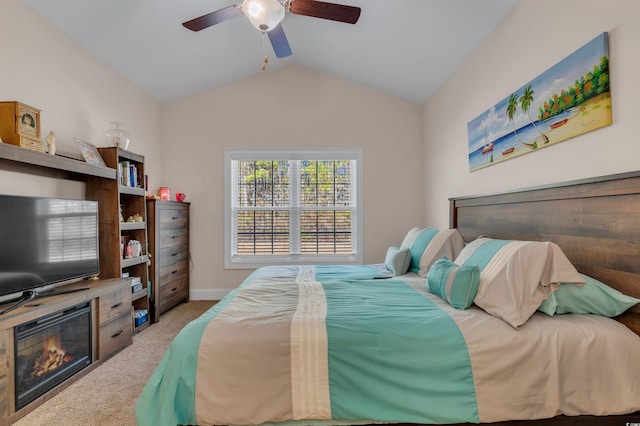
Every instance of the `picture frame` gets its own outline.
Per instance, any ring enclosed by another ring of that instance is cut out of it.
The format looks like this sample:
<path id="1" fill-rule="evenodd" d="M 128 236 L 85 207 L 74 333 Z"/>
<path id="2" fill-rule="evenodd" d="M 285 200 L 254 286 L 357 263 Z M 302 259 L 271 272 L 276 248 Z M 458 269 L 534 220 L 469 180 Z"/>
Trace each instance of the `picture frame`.
<path id="1" fill-rule="evenodd" d="M 85 161 L 89 164 L 105 167 L 107 166 L 94 145 L 88 142 L 82 140 L 78 138 L 73 138 L 80 151 Z"/>
<path id="2" fill-rule="evenodd" d="M 470 172 L 530 153 L 536 152 L 542 149 L 612 124 L 612 103 L 610 87 L 608 32 L 599 35 L 518 89 L 512 92 L 468 123 L 468 156 Z M 585 148 L 575 146 L 577 152 Z"/>

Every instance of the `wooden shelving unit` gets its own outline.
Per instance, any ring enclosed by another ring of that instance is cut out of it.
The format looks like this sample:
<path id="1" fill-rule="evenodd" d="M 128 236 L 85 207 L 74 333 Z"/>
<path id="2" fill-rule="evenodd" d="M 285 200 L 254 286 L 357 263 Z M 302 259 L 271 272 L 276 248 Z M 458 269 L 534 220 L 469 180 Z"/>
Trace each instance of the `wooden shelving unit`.
<path id="1" fill-rule="evenodd" d="M 30 306 L 24 306 L 4 315 L 0 319 L 0 361 L 0 426 L 11 424 L 95 368 L 103 361 L 131 343 L 132 327 L 131 306 L 148 306 L 147 288 L 147 255 L 126 261 L 122 266 L 111 257 L 101 264 L 101 281 L 82 281 L 66 285 L 65 288 L 83 287 L 87 290 L 45 298 Z M 92 364 L 38 398 L 20 410 L 16 410 L 14 398 L 14 327 L 37 318 L 50 314 L 83 301 L 90 301 L 93 313 L 92 340 Z M 4 170 L 46 177 L 87 182 L 87 188 L 100 188 L 104 192 L 98 199 L 100 207 L 108 201 L 115 203 L 113 213 L 101 212 L 111 228 L 100 222 L 101 254 L 110 253 L 111 247 L 117 248 L 117 258 L 119 258 L 119 236 L 121 232 L 137 233 L 142 236 L 143 248 L 146 254 L 146 223 L 128 223 L 114 229 L 112 217 L 118 218 L 119 203 L 112 198 L 118 193 L 117 167 L 104 167 L 92 165 L 80 160 L 35 151 L 8 144 L 0 143 L 0 170 Z M 144 289 L 131 295 L 130 282 L 121 278 L 121 268 L 137 271 L 144 277 Z M 122 191 L 134 200 L 132 209 L 138 206 L 146 217 L 144 189 L 138 188 L 127 188 Z M 147 321 L 144 326 L 134 329 L 139 331 L 151 322 Z M 144 158 L 133 154 L 136 159 Z"/>
<path id="2" fill-rule="evenodd" d="M 92 165 L 82 161 L 64 157 L 51 155 L 44 153 L 26 149 L 13 145 L 0 143 L 0 168 L 6 170 L 32 174 L 42 176 L 74 180 L 85 181 L 90 177 L 96 177 L 113 180 L 116 180 L 116 168 L 111 168 Z"/>
<path id="3" fill-rule="evenodd" d="M 134 328 L 134 332 L 139 332 L 151 323 L 149 300 L 148 276 L 147 233 L 147 219 L 144 183 L 144 156 L 115 147 L 97 148 L 109 168 L 118 169 L 119 164 L 125 161 L 134 166 L 136 171 L 137 184 L 125 185 L 119 174 L 115 180 L 108 180 L 92 177 L 88 179 L 86 189 L 87 199 L 97 200 L 99 204 L 100 228 L 100 264 L 101 276 L 107 278 L 118 278 L 126 274 L 130 277 L 136 277 L 140 279 L 143 288 L 131 294 L 131 306 L 132 314 L 137 311 L 147 310 L 147 321 Z M 128 258 L 126 254 L 126 245 L 121 247 L 124 241 L 136 240 L 140 242 L 142 249 L 141 255 Z M 142 216 L 142 221 L 127 222 L 128 218 L 138 215 Z"/>

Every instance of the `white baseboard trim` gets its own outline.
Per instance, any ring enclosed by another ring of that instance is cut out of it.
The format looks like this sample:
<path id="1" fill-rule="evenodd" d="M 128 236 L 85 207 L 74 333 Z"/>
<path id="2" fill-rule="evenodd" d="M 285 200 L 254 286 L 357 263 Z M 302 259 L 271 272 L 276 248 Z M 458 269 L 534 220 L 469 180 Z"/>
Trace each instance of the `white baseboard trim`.
<path id="1" fill-rule="evenodd" d="M 221 300 L 230 292 L 235 289 L 231 288 L 226 289 L 190 289 L 189 294 L 190 300 Z"/>

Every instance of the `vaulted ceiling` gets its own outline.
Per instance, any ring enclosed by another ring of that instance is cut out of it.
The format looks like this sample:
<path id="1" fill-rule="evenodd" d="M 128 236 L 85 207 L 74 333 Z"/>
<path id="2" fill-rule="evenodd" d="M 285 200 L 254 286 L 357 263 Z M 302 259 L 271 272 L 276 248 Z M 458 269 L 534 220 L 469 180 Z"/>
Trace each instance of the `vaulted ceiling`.
<path id="1" fill-rule="evenodd" d="M 277 60 L 267 39 L 242 15 L 198 32 L 189 31 L 182 26 L 182 22 L 233 4 L 235 0 L 21 0 L 32 9 L 160 102 L 171 102 L 264 72 L 269 72 L 287 64 L 295 64 L 363 85 L 417 104 L 423 104 L 510 11 L 518 0 L 340 0 L 336 2 L 362 8 L 360 20 L 354 25 L 287 13 L 282 24 L 293 53 L 287 58 Z M 261 71 L 261 65 L 265 51 L 269 59 L 266 71 Z"/>

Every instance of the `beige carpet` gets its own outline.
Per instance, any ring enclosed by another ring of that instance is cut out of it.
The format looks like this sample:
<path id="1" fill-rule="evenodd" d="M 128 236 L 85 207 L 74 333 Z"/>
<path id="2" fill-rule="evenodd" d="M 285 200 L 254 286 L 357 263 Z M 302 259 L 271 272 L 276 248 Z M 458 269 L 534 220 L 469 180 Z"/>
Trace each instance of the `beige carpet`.
<path id="1" fill-rule="evenodd" d="M 210 301 L 192 301 L 177 306 L 160 317 L 160 321 L 134 337 L 131 345 L 102 364 L 75 383 L 15 423 L 16 426 L 112 426 L 135 426 L 134 404 L 144 385 L 153 372 L 171 341 L 183 326 L 211 307 L 216 302 Z"/>

